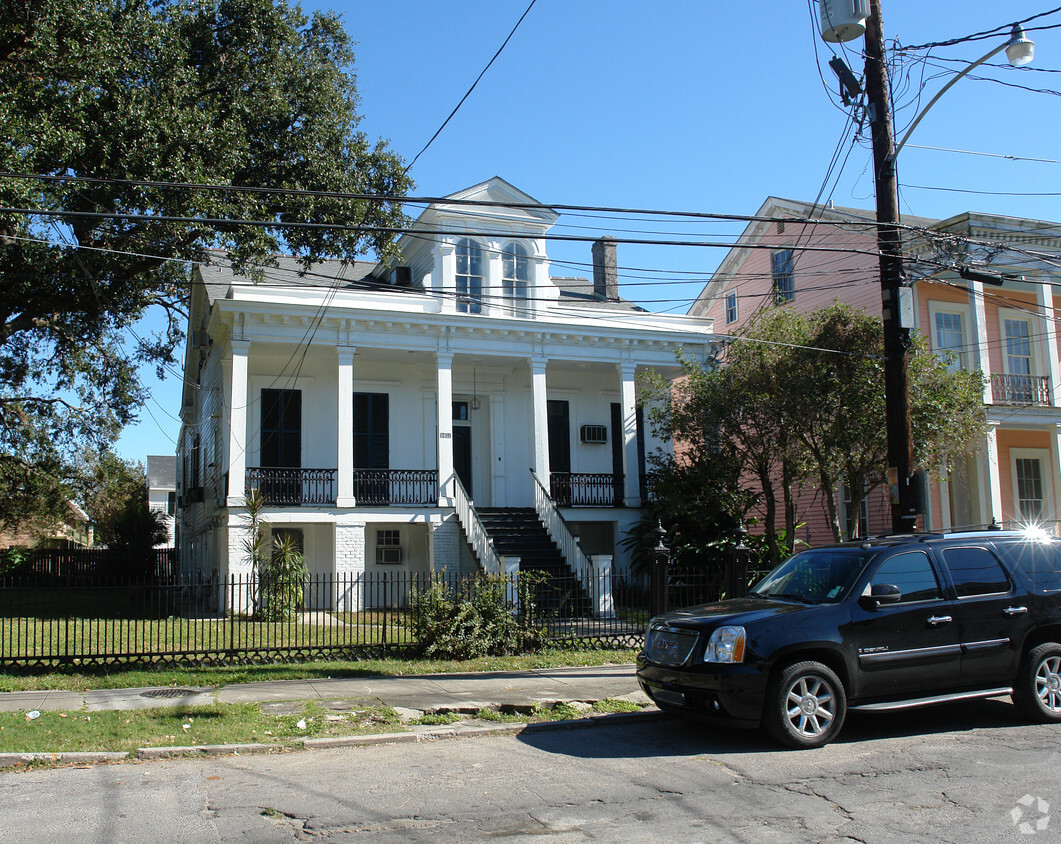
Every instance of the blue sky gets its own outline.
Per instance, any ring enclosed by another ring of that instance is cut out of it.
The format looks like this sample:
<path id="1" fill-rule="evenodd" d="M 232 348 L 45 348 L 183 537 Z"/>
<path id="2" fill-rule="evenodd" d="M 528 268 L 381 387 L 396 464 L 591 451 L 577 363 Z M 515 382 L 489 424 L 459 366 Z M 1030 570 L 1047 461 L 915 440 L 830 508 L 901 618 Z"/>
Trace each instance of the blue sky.
<path id="1" fill-rule="evenodd" d="M 839 105 L 836 80 L 827 63 L 833 52 L 816 33 L 817 4 L 800 0 L 755 4 L 673 0 L 661 5 L 626 0 L 538 0 L 506 48 L 454 118 L 411 170 L 418 196 L 445 195 L 498 174 L 544 203 L 754 214 L 768 195 L 807 200 L 831 198 L 836 205 L 874 207 L 868 139 L 851 144 L 850 113 Z M 1016 87 L 1061 91 L 1061 29 L 1028 33 L 1036 42 L 1035 70 L 984 69 L 1010 86 L 966 77 L 944 96 L 919 126 L 898 160 L 902 212 L 945 218 L 968 210 L 1060 221 L 1061 98 Z M 357 44 L 357 71 L 366 135 L 385 138 L 410 161 L 436 131 L 522 15 L 530 0 L 389 0 L 385 3 L 341 0 L 318 5 L 339 11 Z M 949 40 L 1005 25 L 1053 8 L 1049 0 L 931 0 L 882 0 L 884 35 L 906 46 Z M 725 249 L 619 245 L 619 265 L 652 270 L 624 275 L 623 294 L 651 309 L 683 313 L 725 253 Z M 933 95 L 951 74 L 1006 39 L 1002 36 L 950 46 L 908 56 L 894 79 L 899 133 Z M 174 374 L 162 382 L 144 372 L 153 396 L 138 424 L 127 429 L 117 446 L 123 457 L 142 460 L 147 453 L 172 453 L 178 429 L 179 378 Z M 742 225 L 581 217 L 564 214 L 557 231 L 565 234 L 676 237 L 708 234 L 720 242 L 736 238 Z M 589 244 L 550 244 L 555 275 L 588 275 Z M 834 48 L 861 77 L 861 39 Z M 825 176 L 837 148 L 844 166 Z M 1057 13 L 1028 26 L 1061 24 Z"/>

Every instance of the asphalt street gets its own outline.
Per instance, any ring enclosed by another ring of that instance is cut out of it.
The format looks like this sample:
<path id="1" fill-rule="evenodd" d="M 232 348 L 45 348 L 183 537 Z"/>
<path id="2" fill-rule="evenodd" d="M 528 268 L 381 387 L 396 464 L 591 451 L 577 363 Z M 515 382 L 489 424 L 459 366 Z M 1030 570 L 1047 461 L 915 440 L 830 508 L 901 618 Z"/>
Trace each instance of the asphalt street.
<path id="1" fill-rule="evenodd" d="M 707 842 L 812 841 L 918 842 L 1057 841 L 1061 830 L 1060 729 L 1026 724 L 1005 700 L 988 700 L 891 715 L 852 715 L 839 741 L 816 751 L 782 751 L 755 732 L 717 730 L 660 714 L 552 730 L 330 750 L 23 770 L 0 774 L 0 805 L 4 806 L 4 840 L 116 842 L 313 841 Z"/>

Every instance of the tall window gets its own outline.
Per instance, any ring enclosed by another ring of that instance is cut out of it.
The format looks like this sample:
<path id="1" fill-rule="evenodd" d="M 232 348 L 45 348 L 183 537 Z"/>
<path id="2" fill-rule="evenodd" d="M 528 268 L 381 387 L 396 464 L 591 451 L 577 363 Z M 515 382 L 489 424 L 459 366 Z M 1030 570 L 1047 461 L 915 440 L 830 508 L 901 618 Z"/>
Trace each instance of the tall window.
<path id="1" fill-rule="evenodd" d="M 1008 374 L 1017 375 L 1030 375 L 1032 371 L 1032 359 L 1030 339 L 1030 328 L 1028 320 L 1006 318 L 1004 322 L 1005 342 Z"/>
<path id="2" fill-rule="evenodd" d="M 1016 458 L 1015 462 L 1017 493 L 1017 501 L 1020 518 L 1025 522 L 1037 522 L 1042 518 L 1045 504 L 1041 462 L 1036 458 Z"/>
<path id="3" fill-rule="evenodd" d="M 353 444 L 355 469 L 389 469 L 389 395 L 385 393 L 367 393 L 355 392 L 353 396 Z"/>
<path id="4" fill-rule="evenodd" d="M 482 251 L 476 243 L 469 239 L 463 239 L 457 244 L 456 255 L 456 277 L 457 311 L 467 313 L 482 313 L 483 264 Z"/>
<path id="5" fill-rule="evenodd" d="M 935 312 L 935 351 L 943 357 L 953 356 L 948 362 L 948 369 L 952 372 L 964 367 L 966 358 L 963 331 L 963 321 L 961 313 L 939 311 Z"/>
<path id="6" fill-rule="evenodd" d="M 725 297 L 725 305 L 726 323 L 730 324 L 734 322 L 738 319 L 738 298 L 736 292 L 728 292 Z"/>
<path id="7" fill-rule="evenodd" d="M 525 307 L 521 304 L 529 298 L 530 262 L 526 248 L 519 243 L 511 243 L 506 246 L 502 256 L 502 272 L 503 294 L 507 302 L 510 313 L 517 316 L 526 315 Z"/>
<path id="8" fill-rule="evenodd" d="M 301 467 L 301 394 L 300 390 L 263 389 L 261 393 L 261 439 L 260 462 L 263 467 Z"/>
<path id="9" fill-rule="evenodd" d="M 793 269 L 794 259 L 792 249 L 783 249 L 772 253 L 771 259 L 772 293 L 774 304 L 783 304 L 793 300 L 794 296 Z"/>

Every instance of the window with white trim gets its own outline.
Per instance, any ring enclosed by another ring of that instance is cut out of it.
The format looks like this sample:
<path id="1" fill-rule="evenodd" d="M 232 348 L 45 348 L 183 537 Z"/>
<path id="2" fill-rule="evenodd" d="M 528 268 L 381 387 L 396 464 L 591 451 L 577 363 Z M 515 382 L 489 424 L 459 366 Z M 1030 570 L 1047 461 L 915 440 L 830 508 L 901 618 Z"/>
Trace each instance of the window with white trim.
<path id="1" fill-rule="evenodd" d="M 509 243 L 504 249 L 502 256 L 502 283 L 503 293 L 509 313 L 515 316 L 529 315 L 525 304 L 529 297 L 530 281 L 530 261 L 527 250 L 524 246 L 518 243 Z"/>
<path id="2" fill-rule="evenodd" d="M 731 324 L 737 321 L 738 317 L 738 299 L 736 291 L 732 291 L 725 294 L 725 307 L 726 323 Z"/>
<path id="3" fill-rule="evenodd" d="M 1037 458 L 1029 457 L 1016 457 L 1015 462 L 1015 480 L 1018 515 L 1022 522 L 1033 523 L 1041 520 L 1044 512 L 1045 502 L 1041 460 Z"/>
<path id="4" fill-rule="evenodd" d="M 1006 373 L 1014 375 L 1031 375 L 1033 371 L 1030 322 L 1027 318 L 1003 318 L 1003 329 L 1005 346 Z"/>
<path id="5" fill-rule="evenodd" d="M 459 312 L 477 314 L 482 312 L 483 264 L 482 249 L 472 240 L 464 238 L 456 246 L 456 288 L 457 300 L 456 307 Z"/>
<path id="6" fill-rule="evenodd" d="M 771 258 L 772 298 L 775 305 L 787 303 L 794 299 L 794 286 L 793 275 L 794 257 L 792 249 L 782 249 L 772 253 Z"/>
<path id="7" fill-rule="evenodd" d="M 938 355 L 947 359 L 948 370 L 953 372 L 966 366 L 968 357 L 965 341 L 964 314 L 958 311 L 942 310 L 936 310 L 934 313 L 932 338 L 934 350 Z"/>

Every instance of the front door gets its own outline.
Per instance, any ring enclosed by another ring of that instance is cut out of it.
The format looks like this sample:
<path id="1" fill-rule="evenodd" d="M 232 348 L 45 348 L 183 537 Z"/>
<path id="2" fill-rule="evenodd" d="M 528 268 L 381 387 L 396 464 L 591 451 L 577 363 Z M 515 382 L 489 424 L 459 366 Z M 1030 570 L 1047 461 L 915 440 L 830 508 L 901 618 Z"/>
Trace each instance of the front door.
<path id="1" fill-rule="evenodd" d="M 472 478 L 472 456 L 471 427 L 464 425 L 453 425 L 453 456 L 454 470 L 469 497 L 473 497 L 474 492 Z"/>
<path id="2" fill-rule="evenodd" d="M 355 479 L 355 497 L 360 504 L 385 504 L 390 502 L 389 455 L 389 395 L 385 393 L 353 393 L 353 440 Z"/>
<path id="3" fill-rule="evenodd" d="M 261 423 L 260 464 L 262 468 L 285 469 L 301 468 L 301 391 L 288 389 L 263 389 L 261 393 Z M 301 504 L 301 483 L 298 472 L 286 472 L 278 471 L 264 476 L 261 483 L 261 491 L 268 502 L 283 504 Z"/>
<path id="4" fill-rule="evenodd" d="M 551 495 L 558 505 L 567 506 L 571 504 L 572 496 L 570 473 L 571 469 L 571 452 L 569 403 L 565 400 L 547 400 L 548 437 L 550 478 L 542 480 L 549 483 Z"/>

